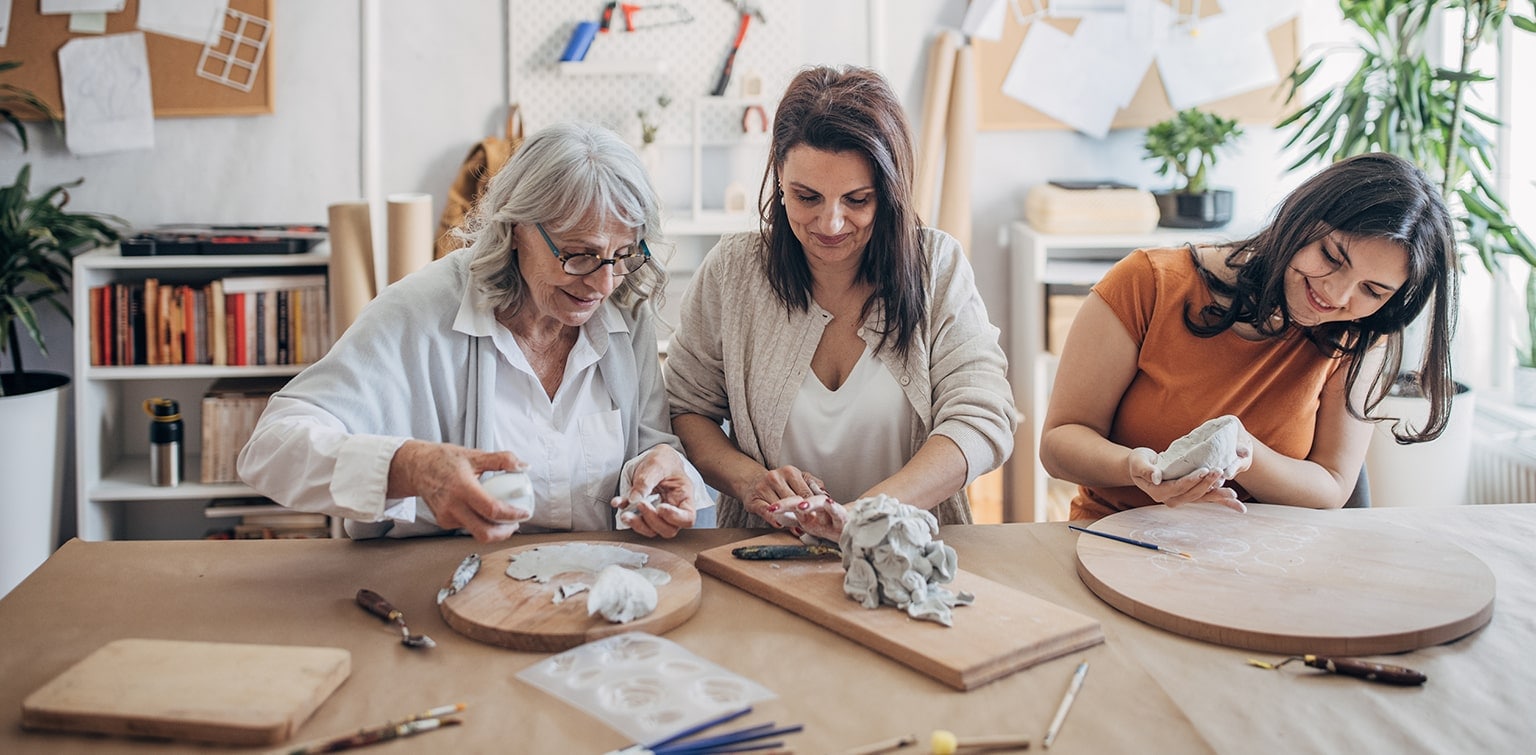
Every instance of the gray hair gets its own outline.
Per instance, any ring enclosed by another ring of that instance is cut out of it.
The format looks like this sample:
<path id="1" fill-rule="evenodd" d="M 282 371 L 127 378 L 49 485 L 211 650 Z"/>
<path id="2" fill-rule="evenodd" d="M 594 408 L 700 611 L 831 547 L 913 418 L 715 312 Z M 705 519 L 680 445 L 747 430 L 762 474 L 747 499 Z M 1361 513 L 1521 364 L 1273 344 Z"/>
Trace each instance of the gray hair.
<path id="1" fill-rule="evenodd" d="M 611 131 L 600 126 L 578 123 L 563 123 L 544 128 L 527 139 L 509 162 L 494 177 L 458 235 L 469 245 L 471 283 L 487 296 L 494 309 L 518 309 L 529 293 L 520 271 L 513 232 L 514 226 L 540 224 L 553 233 L 567 232 L 586 224 L 605 224 L 615 219 L 638 233 L 654 251 L 662 245 L 659 200 L 636 152 Z M 610 298 L 623 307 L 633 309 L 663 291 L 667 278 L 662 261 L 657 259 L 621 279 Z"/>

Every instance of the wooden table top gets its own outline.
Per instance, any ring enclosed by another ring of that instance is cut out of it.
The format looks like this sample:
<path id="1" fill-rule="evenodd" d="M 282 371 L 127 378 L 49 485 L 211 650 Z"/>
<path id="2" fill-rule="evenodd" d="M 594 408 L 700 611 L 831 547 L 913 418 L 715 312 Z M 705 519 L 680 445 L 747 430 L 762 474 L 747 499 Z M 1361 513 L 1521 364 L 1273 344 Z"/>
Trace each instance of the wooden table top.
<path id="1" fill-rule="evenodd" d="M 1096 597 L 1075 574 L 1075 534 L 1064 523 L 950 526 L 941 533 L 969 572 L 1101 620 L 1107 641 L 964 693 L 707 575 L 698 614 L 662 636 L 777 693 L 731 726 L 773 722 L 806 726 L 785 742 L 796 753 L 833 753 L 902 735 L 948 729 L 961 736 L 1028 734 L 1038 744 L 1079 659 L 1091 669 L 1053 752 L 1456 752 L 1524 750 L 1536 734 L 1527 703 L 1536 698 L 1536 675 L 1518 670 L 1536 642 L 1536 571 L 1529 568 L 1536 538 L 1536 504 L 1434 509 L 1372 509 L 1317 513 L 1390 531 L 1429 532 L 1480 557 L 1498 580 L 1493 621 L 1458 641 L 1377 660 L 1413 667 L 1430 677 L 1423 688 L 1395 688 L 1298 670 L 1266 671 L 1246 665 L 1253 653 L 1175 635 L 1122 614 Z M 753 530 L 698 530 L 671 541 L 645 541 L 630 533 L 521 536 L 489 547 L 458 536 L 398 541 L 70 542 L 0 603 L 0 752 L 193 752 L 194 745 L 23 731 L 18 725 L 23 698 L 110 640 L 132 637 L 339 647 L 352 653 L 352 674 L 301 729 L 293 742 L 326 738 L 452 702 L 468 703 L 464 725 L 381 746 L 379 752 L 435 751 L 520 752 L 603 752 L 627 745 L 626 737 L 515 676 L 551 654 L 517 652 L 471 640 L 450 628 L 436 611 L 435 594 L 466 554 L 568 539 L 642 542 L 690 560 L 697 551 L 763 534 Z M 361 587 L 376 590 L 403 610 L 412 631 L 431 635 L 439 646 L 426 652 L 404 648 L 396 634 L 352 602 Z"/>

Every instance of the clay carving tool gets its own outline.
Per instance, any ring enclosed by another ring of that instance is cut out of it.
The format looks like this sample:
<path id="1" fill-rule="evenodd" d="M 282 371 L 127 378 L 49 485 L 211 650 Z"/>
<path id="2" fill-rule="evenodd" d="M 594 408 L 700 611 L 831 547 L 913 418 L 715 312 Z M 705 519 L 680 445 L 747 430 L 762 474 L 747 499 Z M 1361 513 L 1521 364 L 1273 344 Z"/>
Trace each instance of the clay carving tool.
<path id="1" fill-rule="evenodd" d="M 419 734 L 462 723 L 461 719 L 445 717 L 465 710 L 466 704 L 459 703 L 454 705 L 442 706 L 396 721 L 392 721 L 376 727 L 362 729 L 355 733 L 341 736 L 316 744 L 290 750 L 288 755 L 313 755 L 348 750 Z"/>
<path id="2" fill-rule="evenodd" d="M 1105 538 L 1182 557 L 1188 559 L 1194 559 L 1189 553 L 1178 550 L 1169 546 L 1161 545 L 1118 535 L 1090 529 L 1075 525 L 1069 525 L 1070 529 L 1080 532 Z"/>
<path id="3" fill-rule="evenodd" d="M 411 634 L 403 619 L 403 613 L 397 609 L 388 601 L 373 591 L 366 589 L 360 589 L 356 596 L 357 603 L 372 614 L 397 625 L 400 629 L 402 644 L 408 647 L 424 649 L 435 647 L 435 641 L 423 634 Z"/>
<path id="4" fill-rule="evenodd" d="M 783 560 L 832 559 L 841 558 L 841 550 L 833 545 L 782 544 L 758 545 L 740 547 L 732 550 L 732 555 L 738 559 L 751 560 Z"/>
<path id="5" fill-rule="evenodd" d="M 448 585 L 438 591 L 436 600 L 437 604 L 442 604 L 447 598 L 456 593 L 469 583 L 478 572 L 481 562 L 479 554 L 471 553 L 461 562 L 455 570 Z"/>
<path id="6" fill-rule="evenodd" d="M 1406 667 L 1369 661 L 1353 658 L 1322 656 L 1308 654 L 1288 658 L 1278 663 L 1269 663 L 1250 658 L 1247 663 L 1261 668 L 1278 670 L 1282 666 L 1293 661 L 1301 661 L 1304 665 L 1331 673 L 1353 677 L 1369 681 L 1398 686 L 1415 686 L 1423 684 L 1427 681 L 1427 675 Z"/>
<path id="7" fill-rule="evenodd" d="M 1079 662 L 1065 693 L 1042 741 L 1042 746 L 1048 750 L 1059 733 L 1067 714 L 1071 708 L 1084 681 L 1088 667 L 1086 660 Z"/>

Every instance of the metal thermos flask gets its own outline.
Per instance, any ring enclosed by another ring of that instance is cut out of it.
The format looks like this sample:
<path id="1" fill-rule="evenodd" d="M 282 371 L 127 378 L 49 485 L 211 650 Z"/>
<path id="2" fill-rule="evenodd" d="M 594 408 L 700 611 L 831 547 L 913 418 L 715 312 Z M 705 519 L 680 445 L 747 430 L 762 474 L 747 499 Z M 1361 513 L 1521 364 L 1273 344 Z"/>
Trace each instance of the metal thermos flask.
<path id="1" fill-rule="evenodd" d="M 184 425 L 177 401 L 166 398 L 151 398 L 144 402 L 144 410 L 151 418 L 149 455 L 151 484 L 157 486 L 177 486 L 182 479 L 184 456 Z"/>

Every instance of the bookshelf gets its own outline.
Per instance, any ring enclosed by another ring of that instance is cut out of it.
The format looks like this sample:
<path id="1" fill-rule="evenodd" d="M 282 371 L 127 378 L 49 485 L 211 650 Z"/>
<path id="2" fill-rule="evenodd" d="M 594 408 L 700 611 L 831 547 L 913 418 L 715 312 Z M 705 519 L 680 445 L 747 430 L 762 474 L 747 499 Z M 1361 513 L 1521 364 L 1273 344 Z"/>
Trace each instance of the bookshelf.
<path id="1" fill-rule="evenodd" d="M 108 366 L 92 365 L 91 290 L 104 284 L 138 284 L 151 277 L 163 283 L 198 285 L 225 278 L 265 275 L 327 274 L 330 248 L 322 242 L 309 253 L 273 255 L 202 255 L 122 256 L 114 246 L 79 254 L 73 261 L 74 363 L 77 529 L 83 540 L 200 538 L 209 525 L 203 509 L 211 500 L 253 497 L 258 494 L 241 483 L 204 484 L 199 482 L 202 396 L 217 379 L 229 377 L 289 377 L 304 369 L 302 364 L 234 366 L 206 364 Z M 152 486 L 149 481 L 148 420 L 141 407 L 145 399 L 162 396 L 178 400 L 185 424 L 183 481 L 175 487 Z"/>

